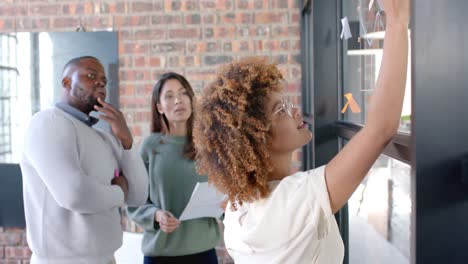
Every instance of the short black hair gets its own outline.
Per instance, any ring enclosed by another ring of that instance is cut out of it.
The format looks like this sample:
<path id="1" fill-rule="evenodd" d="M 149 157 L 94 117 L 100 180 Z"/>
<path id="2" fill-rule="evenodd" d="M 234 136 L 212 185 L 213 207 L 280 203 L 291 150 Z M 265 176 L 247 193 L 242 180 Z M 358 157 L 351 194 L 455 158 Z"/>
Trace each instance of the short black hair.
<path id="1" fill-rule="evenodd" d="M 101 61 L 95 57 L 91 56 L 81 56 L 72 59 L 67 62 L 63 68 L 63 71 L 61 72 L 65 72 L 66 69 L 70 66 L 75 65 L 75 66 L 79 64 L 81 60 L 86 59 L 93 59 L 99 62 Z"/>

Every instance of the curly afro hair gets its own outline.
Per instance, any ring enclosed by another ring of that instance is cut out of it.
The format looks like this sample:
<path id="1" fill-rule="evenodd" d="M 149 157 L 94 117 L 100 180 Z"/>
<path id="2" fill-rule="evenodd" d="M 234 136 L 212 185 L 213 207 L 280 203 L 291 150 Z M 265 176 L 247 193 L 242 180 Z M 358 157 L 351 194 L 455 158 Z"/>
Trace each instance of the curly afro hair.
<path id="1" fill-rule="evenodd" d="M 269 134 L 271 123 L 266 107 L 270 94 L 274 91 L 278 92 L 282 90 L 282 83 L 284 79 L 279 69 L 264 58 L 248 58 L 233 62 L 221 68 L 215 79 L 202 93 L 202 97 L 197 99 L 193 132 L 194 142 L 197 155 L 199 173 L 208 175 L 210 183 L 214 184 L 219 190 L 227 194 L 234 210 L 245 202 L 251 202 L 268 196 L 270 192 L 268 185 L 269 178 L 272 168 L 268 147 L 271 138 Z"/>

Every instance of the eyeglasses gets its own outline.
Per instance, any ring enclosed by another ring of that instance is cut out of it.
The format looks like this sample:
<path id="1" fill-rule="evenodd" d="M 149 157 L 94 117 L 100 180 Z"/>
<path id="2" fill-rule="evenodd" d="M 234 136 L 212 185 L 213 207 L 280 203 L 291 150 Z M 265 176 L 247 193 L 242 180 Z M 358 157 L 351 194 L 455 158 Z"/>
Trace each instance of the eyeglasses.
<path id="1" fill-rule="evenodd" d="M 289 97 L 287 97 L 283 99 L 282 102 L 281 106 L 275 111 L 274 111 L 272 115 L 281 114 L 286 114 L 290 116 L 291 117 L 293 117 L 293 108 L 296 108 Z"/>

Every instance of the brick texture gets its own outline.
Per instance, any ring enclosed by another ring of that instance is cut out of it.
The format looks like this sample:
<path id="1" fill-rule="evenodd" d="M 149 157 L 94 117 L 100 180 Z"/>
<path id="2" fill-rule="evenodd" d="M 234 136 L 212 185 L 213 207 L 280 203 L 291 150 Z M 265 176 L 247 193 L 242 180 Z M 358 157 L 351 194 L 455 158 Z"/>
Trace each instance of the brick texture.
<path id="1" fill-rule="evenodd" d="M 186 76 L 196 90 L 199 90 L 211 81 L 220 65 L 246 56 L 265 56 L 278 64 L 288 82 L 286 91 L 300 102 L 301 69 L 300 64 L 300 9 L 298 0 L 121 0 L 117 1 L 103 0 L 96 1 L 82 0 L 2 0 L 0 6 L 0 32 L 31 31 L 74 31 L 80 23 L 89 31 L 106 30 L 111 29 L 119 32 L 119 66 L 120 104 L 138 143 L 149 133 L 150 94 L 153 85 L 161 74 L 167 71 L 176 71 Z M 27 263 L 29 251 L 25 248 L 24 231 L 0 228 L 0 263 Z M 294 155 L 296 171 L 300 164 L 300 152 Z M 222 246 L 217 249 L 222 250 Z"/>
<path id="2" fill-rule="evenodd" d="M 27 245 L 25 230 L 16 228 L 6 228 L 2 227 L 4 228 L 0 228 L 0 264 L 20 264 L 29 263 L 31 252 Z"/>

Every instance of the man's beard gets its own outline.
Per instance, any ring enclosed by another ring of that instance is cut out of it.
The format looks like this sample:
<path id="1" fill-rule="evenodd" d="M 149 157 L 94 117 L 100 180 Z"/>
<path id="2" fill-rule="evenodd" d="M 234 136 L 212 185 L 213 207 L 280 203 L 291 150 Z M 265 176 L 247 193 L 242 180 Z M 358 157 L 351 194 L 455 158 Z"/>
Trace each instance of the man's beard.
<path id="1" fill-rule="evenodd" d="M 99 107 L 103 107 L 102 106 L 101 102 L 100 104 L 97 97 L 90 96 L 90 100 L 89 100 L 90 102 L 93 106 L 93 108 L 95 104 L 96 105 Z"/>
<path id="2" fill-rule="evenodd" d="M 97 97 L 95 97 L 91 94 L 87 94 L 83 91 L 82 87 L 72 91 L 73 96 L 77 98 L 81 101 L 82 104 L 86 106 L 86 110 L 90 111 L 88 112 L 95 111 L 94 106 L 96 105 L 100 107 L 102 107 L 102 104 L 99 103 L 97 99 Z"/>

